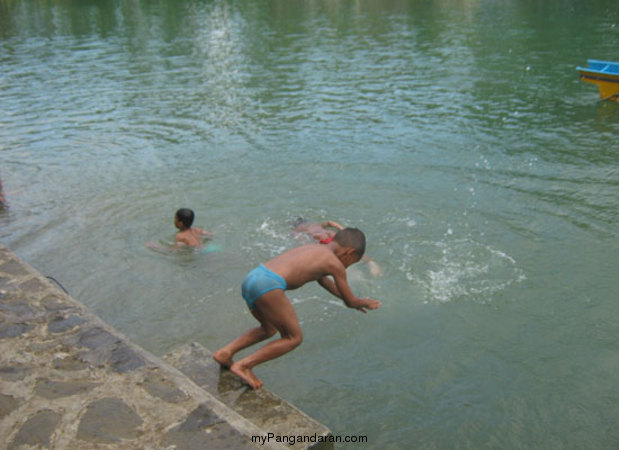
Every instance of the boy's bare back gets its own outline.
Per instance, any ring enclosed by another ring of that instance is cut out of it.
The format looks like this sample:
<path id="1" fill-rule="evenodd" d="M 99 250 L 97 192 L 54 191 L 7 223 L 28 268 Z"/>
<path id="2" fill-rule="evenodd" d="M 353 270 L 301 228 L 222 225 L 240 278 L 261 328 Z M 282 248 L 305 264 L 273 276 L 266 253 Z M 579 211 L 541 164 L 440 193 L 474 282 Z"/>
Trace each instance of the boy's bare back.
<path id="1" fill-rule="evenodd" d="M 264 264 L 268 268 L 278 274 L 285 279 L 289 290 L 298 288 L 311 281 L 315 281 L 327 275 L 331 275 L 345 271 L 345 267 L 334 253 L 331 246 L 319 244 L 309 244 L 292 249 L 272 259 Z"/>
<path id="2" fill-rule="evenodd" d="M 379 301 L 368 299 L 360 299 L 353 294 L 347 281 L 346 268 L 359 261 L 360 257 L 352 247 L 343 247 L 336 242 L 332 242 L 328 244 L 310 244 L 295 248 L 284 253 L 267 262 L 263 265 L 284 279 L 289 290 L 298 288 L 311 281 L 317 281 L 324 288 L 332 294 L 342 299 L 347 306 L 364 312 L 368 309 L 376 309 L 381 306 Z"/>
<path id="3" fill-rule="evenodd" d="M 200 247 L 204 244 L 202 240 L 207 234 L 206 232 L 198 228 L 191 228 L 178 232 L 176 236 L 176 244 L 183 244 L 192 247 Z"/>

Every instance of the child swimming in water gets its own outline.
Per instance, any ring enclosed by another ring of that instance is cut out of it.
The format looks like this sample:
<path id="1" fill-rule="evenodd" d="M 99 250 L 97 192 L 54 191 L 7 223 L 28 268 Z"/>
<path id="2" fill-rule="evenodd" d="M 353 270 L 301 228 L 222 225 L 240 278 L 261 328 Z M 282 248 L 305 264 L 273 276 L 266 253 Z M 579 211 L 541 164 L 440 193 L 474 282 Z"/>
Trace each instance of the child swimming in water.
<path id="1" fill-rule="evenodd" d="M 192 227 L 195 215 L 192 209 L 182 208 L 177 210 L 174 217 L 174 225 L 179 231 L 176 235 L 174 244 L 169 250 L 176 250 L 183 247 L 190 247 L 199 248 L 203 246 L 203 240 L 212 238 L 214 234 L 196 227 Z M 158 244 L 152 242 L 147 244 L 148 247 L 156 249 L 166 249 Z"/>
<path id="2" fill-rule="evenodd" d="M 320 243 L 325 244 L 330 242 L 335 238 L 336 231 L 328 228 L 334 228 L 338 230 L 344 229 L 344 227 L 338 223 L 331 220 L 320 223 L 307 221 L 302 218 L 297 218 L 294 223 L 294 231 L 297 233 L 303 233 L 307 234 Z"/>
<path id="3" fill-rule="evenodd" d="M 322 244 L 327 244 L 333 240 L 337 232 L 329 228 L 334 228 L 338 230 L 344 229 L 344 227 L 335 221 L 328 220 L 321 223 L 304 220 L 303 218 L 299 217 L 293 223 L 295 233 L 306 234 L 313 238 L 316 241 Z M 382 274 L 382 269 L 372 258 L 365 254 L 362 259 L 363 262 L 367 263 L 371 274 L 376 277 Z"/>
<path id="4" fill-rule="evenodd" d="M 192 226 L 195 216 L 193 210 L 186 208 L 181 208 L 176 213 L 174 223 L 179 230 L 176 236 L 176 241 L 173 248 L 178 248 L 184 245 L 192 247 L 201 247 L 203 244 L 203 239 L 212 237 L 213 233 Z"/>
<path id="5" fill-rule="evenodd" d="M 228 368 L 254 389 L 259 389 L 264 384 L 251 370 L 257 365 L 281 356 L 297 347 L 302 341 L 302 332 L 294 309 L 284 291 L 296 289 L 311 281 L 316 281 L 331 294 L 342 299 L 347 306 L 363 312 L 380 308 L 381 304 L 378 300 L 356 297 L 349 287 L 346 276 L 346 268 L 362 259 L 365 249 L 365 236 L 359 229 L 347 228 L 338 232 L 332 241 L 326 244 L 308 244 L 288 251 L 257 267 L 246 276 L 242 285 L 242 294 L 252 314 L 261 325 L 249 330 L 214 353 L 213 358 L 221 365 Z M 280 332 L 280 338 L 267 344 L 252 354 L 236 362 L 232 358 L 239 351 L 273 336 L 276 332 Z"/>

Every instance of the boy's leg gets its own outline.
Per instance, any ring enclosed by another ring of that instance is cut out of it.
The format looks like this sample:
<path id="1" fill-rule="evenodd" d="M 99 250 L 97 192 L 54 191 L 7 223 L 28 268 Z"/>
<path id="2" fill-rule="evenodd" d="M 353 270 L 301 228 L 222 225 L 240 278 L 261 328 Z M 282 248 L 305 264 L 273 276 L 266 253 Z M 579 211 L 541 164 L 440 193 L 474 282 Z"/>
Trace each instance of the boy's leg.
<path id="1" fill-rule="evenodd" d="M 278 357 L 292 350 L 302 342 L 302 332 L 294 309 L 283 290 L 277 289 L 268 292 L 258 299 L 256 303 L 257 312 L 266 324 L 275 328 L 282 337 L 267 344 L 254 353 L 236 362 L 230 367 L 231 371 L 248 383 L 252 388 L 257 389 L 261 387 L 263 383 L 253 374 L 252 369 L 256 365 Z"/>
<path id="2" fill-rule="evenodd" d="M 265 321 L 258 310 L 254 309 L 249 309 L 252 314 L 260 324 L 260 326 L 250 329 L 234 340 L 214 353 L 213 358 L 221 365 L 228 368 L 233 364 L 232 358 L 237 352 L 273 336 L 277 331 L 276 329 Z"/>

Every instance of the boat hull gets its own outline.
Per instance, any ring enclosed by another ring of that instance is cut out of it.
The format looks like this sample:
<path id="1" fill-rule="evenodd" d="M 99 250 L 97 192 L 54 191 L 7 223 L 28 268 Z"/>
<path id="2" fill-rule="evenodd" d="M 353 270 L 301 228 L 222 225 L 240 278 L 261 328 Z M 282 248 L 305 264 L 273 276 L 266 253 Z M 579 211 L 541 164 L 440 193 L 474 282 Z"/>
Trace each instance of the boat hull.
<path id="1" fill-rule="evenodd" d="M 578 67 L 581 80 L 598 86 L 600 96 L 602 100 L 608 100 L 619 101 L 619 63 L 606 61 L 592 60 L 588 60 L 588 68 Z"/>

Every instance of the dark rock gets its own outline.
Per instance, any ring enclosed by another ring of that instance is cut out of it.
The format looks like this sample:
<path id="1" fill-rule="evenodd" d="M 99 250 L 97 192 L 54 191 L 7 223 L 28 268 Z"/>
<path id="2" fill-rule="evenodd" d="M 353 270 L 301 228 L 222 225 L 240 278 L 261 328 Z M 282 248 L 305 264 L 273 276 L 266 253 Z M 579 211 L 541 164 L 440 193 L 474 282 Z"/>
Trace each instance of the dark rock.
<path id="1" fill-rule="evenodd" d="M 177 387 L 170 381 L 159 377 L 151 376 L 146 379 L 142 385 L 147 392 L 153 396 L 157 397 L 169 403 L 177 403 L 187 398 L 187 394 Z"/>
<path id="2" fill-rule="evenodd" d="M 10 260 L 4 264 L 0 266 L 0 271 L 12 276 L 16 276 L 21 277 L 28 275 L 29 273 L 23 266 L 20 262 L 14 260 Z"/>
<path id="3" fill-rule="evenodd" d="M 23 283 L 19 286 L 24 292 L 31 294 L 38 293 L 50 287 L 39 279 L 35 278 L 27 281 Z"/>
<path id="4" fill-rule="evenodd" d="M 82 381 L 71 381 L 67 382 L 63 381 L 54 381 L 46 379 L 38 380 L 35 390 L 35 393 L 40 396 L 50 399 L 65 397 L 89 391 L 101 384 L 99 383 L 88 382 Z"/>
<path id="5" fill-rule="evenodd" d="M 80 422 L 77 434 L 78 439 L 91 442 L 102 443 L 116 443 L 123 439 L 133 439 L 140 435 L 138 428 L 143 422 L 142 418 L 131 408 L 119 398 L 110 397 L 96 401 L 90 404 Z"/>
<path id="6" fill-rule="evenodd" d="M 28 370 L 26 366 L 20 365 L 16 365 L 12 366 L 6 366 L 0 367 L 0 378 L 9 381 L 18 381 L 23 379 Z"/>
<path id="7" fill-rule="evenodd" d="M 99 349 L 108 347 L 112 347 L 120 342 L 119 338 L 104 330 L 100 328 L 92 328 L 83 332 L 79 338 L 78 345 L 87 347 L 93 349 Z"/>
<path id="8" fill-rule="evenodd" d="M 145 362 L 141 356 L 139 355 L 129 347 L 124 344 L 113 350 L 109 362 L 117 373 L 125 373 L 134 370 L 139 367 L 143 366 Z"/>
<path id="9" fill-rule="evenodd" d="M 68 317 L 60 317 L 56 319 L 49 323 L 48 327 L 48 331 L 52 333 L 61 333 L 69 330 L 85 322 L 85 319 L 75 315 L 71 315 Z"/>
<path id="10" fill-rule="evenodd" d="M 69 356 L 71 357 L 59 358 L 60 357 L 55 358 L 52 364 L 52 367 L 57 370 L 61 370 L 74 371 L 82 370 L 90 367 L 88 363 L 82 360 L 76 356 Z"/>
<path id="11" fill-rule="evenodd" d="M 23 445 L 34 446 L 40 446 L 44 448 L 51 448 L 51 437 L 59 422 L 61 416 L 56 412 L 49 410 L 44 410 L 38 412 L 27 420 L 22 426 L 12 442 L 8 447 L 9 450 L 16 449 Z"/>
<path id="12" fill-rule="evenodd" d="M 22 335 L 30 330 L 31 326 L 27 324 L 23 323 L 15 323 L 5 322 L 0 324 L 0 338 L 14 338 Z"/>
<path id="13" fill-rule="evenodd" d="M 19 400 L 12 396 L 3 394 L 0 394 L 0 419 L 9 414 L 20 406 L 20 400 Z"/>

